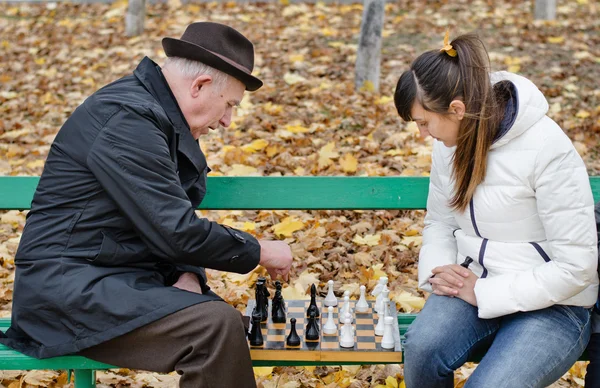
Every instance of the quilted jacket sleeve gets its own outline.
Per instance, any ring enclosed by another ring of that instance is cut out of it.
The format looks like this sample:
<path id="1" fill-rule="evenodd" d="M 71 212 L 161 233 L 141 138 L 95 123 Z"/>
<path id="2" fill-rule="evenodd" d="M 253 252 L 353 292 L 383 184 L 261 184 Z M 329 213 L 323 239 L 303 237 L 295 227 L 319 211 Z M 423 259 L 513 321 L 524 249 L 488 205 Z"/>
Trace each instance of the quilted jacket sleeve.
<path id="1" fill-rule="evenodd" d="M 431 285 L 428 281 L 432 274 L 432 269 L 438 266 L 457 263 L 457 244 L 453 233 L 458 227 L 448 203 L 449 199 L 447 191 L 449 176 L 448 159 L 442 152 L 443 145 L 435 140 L 433 149 L 431 174 L 425 221 L 425 227 L 423 233 L 423 243 L 420 251 L 418 269 L 419 287 L 425 291 L 432 292 Z"/>

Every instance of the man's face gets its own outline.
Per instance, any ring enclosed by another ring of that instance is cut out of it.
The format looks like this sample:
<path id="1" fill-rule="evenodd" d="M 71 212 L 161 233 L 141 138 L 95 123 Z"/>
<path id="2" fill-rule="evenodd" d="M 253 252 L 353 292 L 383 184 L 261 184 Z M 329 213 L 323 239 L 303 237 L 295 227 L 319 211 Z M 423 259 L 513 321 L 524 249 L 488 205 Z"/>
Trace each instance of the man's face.
<path id="1" fill-rule="evenodd" d="M 224 86 L 220 88 L 213 83 L 211 77 L 207 75 L 201 75 L 193 81 L 182 110 L 191 130 L 193 136 L 196 140 L 202 135 L 207 134 L 210 129 L 216 129 L 220 126 L 227 127 L 230 125 L 234 107 L 239 105 L 243 96 L 245 89 L 245 85 L 241 82 L 231 76 Z"/>

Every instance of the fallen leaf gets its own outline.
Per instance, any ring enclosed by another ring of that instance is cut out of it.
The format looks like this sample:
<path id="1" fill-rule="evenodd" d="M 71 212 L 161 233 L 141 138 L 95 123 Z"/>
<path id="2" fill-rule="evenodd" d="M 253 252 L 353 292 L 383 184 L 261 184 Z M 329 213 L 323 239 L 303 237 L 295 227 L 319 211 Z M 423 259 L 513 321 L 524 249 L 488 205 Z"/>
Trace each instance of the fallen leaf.
<path id="1" fill-rule="evenodd" d="M 272 226 L 271 228 L 276 235 L 287 237 L 292 237 L 293 233 L 299 230 L 302 230 L 305 226 L 303 222 L 295 217 L 285 217 L 281 222 L 277 224 Z"/>

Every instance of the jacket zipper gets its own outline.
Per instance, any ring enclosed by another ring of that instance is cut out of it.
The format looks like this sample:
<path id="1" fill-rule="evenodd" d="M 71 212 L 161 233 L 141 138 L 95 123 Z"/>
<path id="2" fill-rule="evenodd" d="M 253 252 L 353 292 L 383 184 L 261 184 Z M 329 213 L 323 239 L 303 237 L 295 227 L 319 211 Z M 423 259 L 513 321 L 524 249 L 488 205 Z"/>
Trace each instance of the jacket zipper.
<path id="1" fill-rule="evenodd" d="M 483 269 L 483 274 L 482 272 L 481 278 L 486 278 L 488 274 L 488 271 L 484 264 L 484 258 L 486 247 L 487 247 L 488 239 L 484 238 L 481 245 L 479 253 L 478 261 Z M 476 233 L 478 237 L 482 237 L 477 226 L 475 217 L 474 208 L 474 202 L 472 197 L 470 203 L 470 213 L 472 224 Z"/>

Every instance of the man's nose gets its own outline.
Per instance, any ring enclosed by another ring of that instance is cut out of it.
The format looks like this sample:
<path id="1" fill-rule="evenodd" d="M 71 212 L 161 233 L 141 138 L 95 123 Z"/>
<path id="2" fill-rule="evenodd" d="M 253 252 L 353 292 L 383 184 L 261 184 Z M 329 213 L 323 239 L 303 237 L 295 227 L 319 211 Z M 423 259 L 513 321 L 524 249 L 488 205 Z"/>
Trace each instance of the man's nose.
<path id="1" fill-rule="evenodd" d="M 231 119 L 232 115 L 231 112 L 227 112 L 229 113 L 225 113 L 223 116 L 219 121 L 220 125 L 226 128 L 231 124 Z"/>

